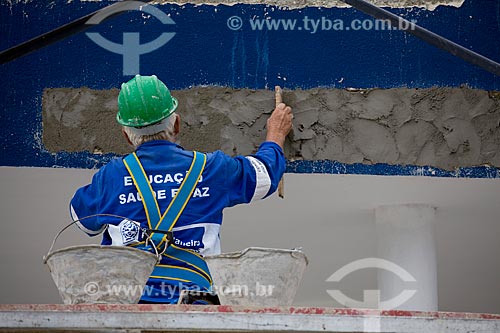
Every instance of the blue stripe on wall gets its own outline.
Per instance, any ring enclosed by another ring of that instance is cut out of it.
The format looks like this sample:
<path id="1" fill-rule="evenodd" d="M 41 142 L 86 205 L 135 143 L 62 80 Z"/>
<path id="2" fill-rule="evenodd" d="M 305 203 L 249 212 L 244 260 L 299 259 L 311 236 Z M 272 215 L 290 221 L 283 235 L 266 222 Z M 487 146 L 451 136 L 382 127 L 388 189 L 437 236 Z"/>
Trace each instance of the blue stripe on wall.
<path id="1" fill-rule="evenodd" d="M 451 171 L 444 170 L 428 166 L 408 166 L 381 164 L 370 165 L 360 164 L 346 164 L 334 161 L 322 160 L 316 161 L 293 161 L 287 163 L 287 172 L 294 173 L 338 174 L 376 175 L 397 176 L 395 175 L 408 176 L 443 177 L 464 178 L 500 178 L 500 168 L 486 166 L 461 168 Z"/>
<path id="2" fill-rule="evenodd" d="M 500 91 L 500 78 L 473 66 L 400 31 L 311 31 L 303 30 L 253 31 L 248 20 L 258 18 L 291 19 L 302 25 L 306 16 L 310 20 L 331 20 L 342 19 L 347 25 L 354 20 L 364 20 L 368 17 L 354 9 L 326 8 L 311 8 L 292 10 L 280 10 L 274 7 L 261 5 L 212 6 L 172 5 L 156 6 L 173 19 L 176 25 L 163 25 L 156 18 L 134 12 L 127 13 L 88 31 L 101 33 L 104 37 L 121 44 L 124 32 L 141 32 L 141 44 L 153 40 L 165 31 L 177 33 L 173 39 L 157 50 L 140 56 L 140 73 L 145 74 L 157 74 L 172 89 L 183 89 L 197 85 L 216 85 L 264 89 L 278 84 L 291 89 L 306 89 L 319 86 L 341 88 L 353 87 L 372 88 L 451 86 L 455 87 L 465 84 L 474 88 Z M 0 126 L 1 157 L 0 166 L 19 166 L 94 168 L 105 164 L 113 155 L 94 155 L 86 152 L 51 154 L 45 150 L 41 139 L 43 132 L 41 117 L 43 88 L 85 86 L 95 89 L 110 89 L 129 79 L 122 74 L 123 56 L 104 50 L 82 33 L 2 66 L 2 73 L 0 103 L 2 107 Z M 431 30 L 500 62 L 500 1 L 482 0 L 467 0 L 461 8 L 443 6 L 434 11 L 418 9 L 398 9 L 390 10 Z M 32 1 L 26 3 L 0 4 L 1 30 L 0 49 L 5 49 L 112 3 L 111 1 L 93 2 L 49 3 Z M 451 172 L 429 168 L 380 165 L 348 165 L 326 161 L 302 161 L 289 163 L 287 172 L 418 175 L 449 177 L 498 177 L 498 168 L 466 168 Z M 233 16 L 242 17 L 243 29 L 234 31 L 227 28 L 227 20 Z"/>

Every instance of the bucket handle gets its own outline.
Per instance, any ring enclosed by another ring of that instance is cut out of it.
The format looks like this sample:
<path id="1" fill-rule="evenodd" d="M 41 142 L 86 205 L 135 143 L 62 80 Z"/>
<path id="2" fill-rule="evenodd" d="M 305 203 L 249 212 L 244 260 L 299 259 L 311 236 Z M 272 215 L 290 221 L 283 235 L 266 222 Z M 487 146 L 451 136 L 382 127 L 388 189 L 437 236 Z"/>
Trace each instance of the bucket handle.
<path id="1" fill-rule="evenodd" d="M 61 234 L 71 226 L 76 223 L 86 219 L 102 216 L 112 217 L 124 219 L 134 222 L 137 222 L 128 218 L 119 215 L 111 214 L 94 214 L 88 216 L 77 219 L 72 222 L 59 231 L 56 236 L 55 236 L 47 254 L 43 258 L 43 262 L 45 265 L 50 254 L 51 254 L 57 240 Z M 161 253 L 159 253 L 157 248 L 151 238 L 151 231 L 148 229 L 142 229 L 143 233 L 147 239 L 151 242 L 153 248 L 158 262 L 160 261 L 161 255 L 164 251 Z"/>

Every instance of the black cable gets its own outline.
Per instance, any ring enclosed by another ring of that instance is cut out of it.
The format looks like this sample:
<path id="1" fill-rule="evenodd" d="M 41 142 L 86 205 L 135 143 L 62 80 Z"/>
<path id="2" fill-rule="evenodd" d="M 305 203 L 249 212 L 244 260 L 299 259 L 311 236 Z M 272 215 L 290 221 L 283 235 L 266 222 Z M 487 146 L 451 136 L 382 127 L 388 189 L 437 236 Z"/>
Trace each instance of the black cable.
<path id="1" fill-rule="evenodd" d="M 380 20 L 389 20 L 392 26 L 411 34 L 426 42 L 452 54 L 453 55 L 482 68 L 489 72 L 500 76 L 500 64 L 492 60 L 451 41 L 401 17 L 367 2 L 363 0 L 341 0 L 364 13 Z"/>
<path id="2" fill-rule="evenodd" d="M 96 11 L 62 26 L 17 45 L 1 52 L 0 53 L 0 64 L 4 64 L 33 52 L 47 46 L 62 40 L 73 35 L 86 30 L 91 27 L 95 26 L 111 18 L 119 15 L 128 10 L 135 9 L 152 0 L 142 0 L 141 2 L 124 0 L 102 8 Z"/>

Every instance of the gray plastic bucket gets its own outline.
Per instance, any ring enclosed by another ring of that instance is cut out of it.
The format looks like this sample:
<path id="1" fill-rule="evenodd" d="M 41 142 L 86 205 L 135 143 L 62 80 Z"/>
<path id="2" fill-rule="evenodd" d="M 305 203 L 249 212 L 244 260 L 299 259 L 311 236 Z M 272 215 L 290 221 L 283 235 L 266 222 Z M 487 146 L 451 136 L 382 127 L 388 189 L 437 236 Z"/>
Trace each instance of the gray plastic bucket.
<path id="1" fill-rule="evenodd" d="M 48 254 L 44 257 L 44 261 L 48 266 L 55 284 L 65 304 L 95 303 L 116 304 L 133 304 L 138 303 L 143 289 L 157 262 L 157 256 L 148 252 L 124 246 L 108 246 L 92 245 L 74 246 L 61 249 L 51 252 L 58 237 L 69 225 L 60 231 L 54 240 Z"/>
<path id="2" fill-rule="evenodd" d="M 239 252 L 229 253 L 205 257 L 210 269 L 214 283 L 214 290 L 218 295 L 222 305 L 263 306 L 291 306 L 308 262 L 307 258 L 301 250 L 292 250 L 252 247 Z"/>

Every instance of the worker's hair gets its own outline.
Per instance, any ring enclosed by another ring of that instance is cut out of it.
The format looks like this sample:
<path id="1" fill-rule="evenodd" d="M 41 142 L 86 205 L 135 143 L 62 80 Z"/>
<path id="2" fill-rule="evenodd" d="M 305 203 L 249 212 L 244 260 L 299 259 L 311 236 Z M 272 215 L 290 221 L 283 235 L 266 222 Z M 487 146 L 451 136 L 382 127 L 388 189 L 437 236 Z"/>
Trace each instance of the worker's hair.
<path id="1" fill-rule="evenodd" d="M 159 131 L 152 134 L 141 134 L 141 132 L 147 131 L 150 126 L 145 127 L 141 128 L 136 128 L 124 126 L 122 127 L 135 148 L 142 144 L 146 142 L 157 140 L 165 140 L 173 142 L 175 141 L 175 128 L 174 130 L 175 122 L 177 117 L 176 113 L 172 113 L 168 118 L 164 119 L 161 123 L 152 125 L 157 127 L 160 126 Z M 160 128 L 163 127 L 163 129 Z"/>

